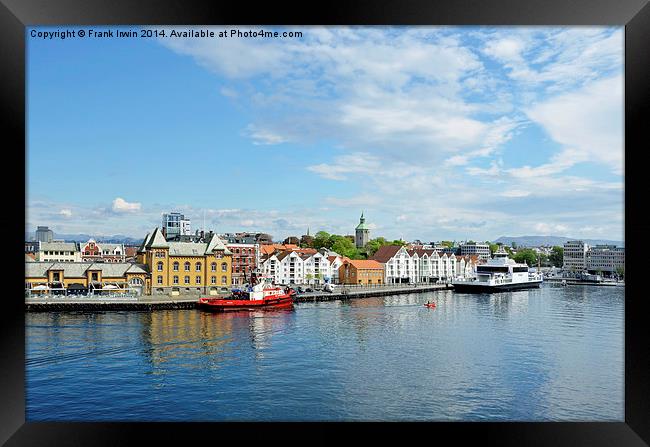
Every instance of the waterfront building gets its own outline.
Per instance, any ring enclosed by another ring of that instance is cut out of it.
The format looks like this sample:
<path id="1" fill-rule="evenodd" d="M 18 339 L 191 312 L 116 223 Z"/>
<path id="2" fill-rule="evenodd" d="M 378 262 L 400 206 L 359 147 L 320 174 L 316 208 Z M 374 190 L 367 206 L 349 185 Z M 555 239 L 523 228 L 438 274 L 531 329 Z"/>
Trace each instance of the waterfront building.
<path id="1" fill-rule="evenodd" d="M 387 245 L 379 248 L 372 258 L 374 260 L 384 264 L 385 283 L 413 283 L 418 282 L 419 263 L 417 258 L 413 260 L 406 247 L 395 245 Z"/>
<path id="2" fill-rule="evenodd" d="M 315 249 L 291 246 L 284 249 L 275 249 L 262 255 L 259 266 L 259 271 L 263 274 L 270 277 L 275 284 L 305 284 L 314 285 L 338 281 L 338 271 L 334 272 L 340 265 L 343 259 L 339 256 L 328 256 L 327 250 L 319 251 Z"/>
<path id="3" fill-rule="evenodd" d="M 596 245 L 588 249 L 586 253 L 586 268 L 589 273 L 595 273 L 599 272 L 606 273 L 610 275 L 616 273 L 620 270 L 624 270 L 625 264 L 625 251 L 624 247 L 618 247 L 614 245 Z"/>
<path id="4" fill-rule="evenodd" d="M 181 213 L 175 212 L 162 214 L 162 225 L 163 233 L 166 239 L 170 240 L 182 235 L 191 235 L 191 221 Z"/>
<path id="5" fill-rule="evenodd" d="M 35 254 L 36 260 L 40 262 L 81 262 L 81 255 L 77 242 L 47 242 L 39 241 L 38 250 Z"/>
<path id="6" fill-rule="evenodd" d="M 460 258 L 453 254 L 449 255 L 445 253 L 440 253 L 432 249 L 418 249 L 416 250 L 408 250 L 417 268 L 417 274 L 415 282 L 422 283 L 432 283 L 441 280 L 449 280 L 457 276 L 457 259 Z"/>
<path id="7" fill-rule="evenodd" d="M 339 268 L 339 279 L 341 284 L 362 284 L 367 285 L 384 283 L 384 265 L 375 260 L 354 260 L 346 259 Z"/>
<path id="8" fill-rule="evenodd" d="M 465 278 L 472 277 L 476 276 L 476 268 L 481 258 L 477 255 L 460 256 L 456 255 L 456 268 L 455 275 L 456 277 Z"/>
<path id="9" fill-rule="evenodd" d="M 260 255 L 263 257 L 268 257 L 274 253 L 279 252 L 286 250 L 291 250 L 300 248 L 299 246 L 294 244 L 261 244 L 259 247 Z"/>
<path id="10" fill-rule="evenodd" d="M 369 234 L 371 230 L 365 222 L 365 218 L 363 212 L 361 213 L 360 221 L 355 230 L 355 240 L 356 248 L 363 248 L 369 242 L 370 238 Z"/>
<path id="11" fill-rule="evenodd" d="M 316 253 L 308 253 L 302 252 L 300 255 L 303 261 L 303 268 L 305 284 L 312 284 L 317 285 L 322 284 L 331 278 L 332 275 L 330 262 L 327 256 L 317 251 Z"/>
<path id="12" fill-rule="evenodd" d="M 339 270 L 344 261 L 349 258 L 338 255 L 328 255 L 327 258 L 329 262 L 330 266 L 330 275 L 329 282 L 336 284 L 340 283 Z"/>
<path id="13" fill-rule="evenodd" d="M 25 292 L 31 295 L 38 294 L 84 294 L 129 293 L 138 295 L 149 292 L 145 289 L 146 280 L 148 273 L 145 266 L 131 263 L 104 263 L 82 262 L 25 262 Z"/>
<path id="14" fill-rule="evenodd" d="M 45 242 L 52 242 L 53 240 L 53 231 L 51 230 L 46 226 L 38 226 L 36 231 L 35 234 L 35 239 L 36 241 Z"/>
<path id="15" fill-rule="evenodd" d="M 251 276 L 253 273 L 257 273 L 259 262 L 259 244 L 255 243 L 232 243 L 226 242 L 226 246 L 232 253 L 232 285 L 242 285 L 251 283 Z"/>
<path id="16" fill-rule="evenodd" d="M 480 258 L 486 260 L 490 260 L 490 249 L 488 244 L 483 243 L 471 242 L 468 242 L 460 245 L 458 254 L 462 256 L 467 256 L 476 255 Z"/>
<path id="17" fill-rule="evenodd" d="M 576 240 L 572 241 L 568 241 L 564 243 L 563 262 L 563 268 L 565 269 L 577 271 L 582 271 L 586 270 L 586 259 L 589 246 L 580 240 Z"/>
<path id="18" fill-rule="evenodd" d="M 291 250 L 293 251 L 285 251 L 278 254 L 277 259 L 278 262 L 274 282 L 281 284 L 304 284 L 304 261 L 299 252 Z"/>
<path id="19" fill-rule="evenodd" d="M 215 233 L 210 232 L 198 242 L 185 242 L 167 241 L 160 229 L 156 228 L 153 232 L 146 236 L 138 252 L 138 263 L 146 265 L 150 273 L 151 289 L 153 294 L 167 293 L 173 295 L 177 295 L 181 293 L 202 293 L 217 294 L 220 289 L 227 288 L 232 284 L 232 253 Z"/>
<path id="20" fill-rule="evenodd" d="M 126 258 L 125 248 L 123 244 L 107 243 L 98 243 L 93 239 L 89 239 L 86 243 L 80 244 L 81 258 L 82 262 L 125 262 Z"/>
<path id="21" fill-rule="evenodd" d="M 459 276 L 466 277 L 474 275 L 476 265 L 481 258 L 477 255 L 464 257 L 437 251 L 433 249 L 410 249 L 400 246 L 382 246 L 375 254 L 372 259 L 384 264 L 385 268 L 384 280 L 386 284 L 401 283 L 432 283 L 440 281 L 449 281 Z"/>

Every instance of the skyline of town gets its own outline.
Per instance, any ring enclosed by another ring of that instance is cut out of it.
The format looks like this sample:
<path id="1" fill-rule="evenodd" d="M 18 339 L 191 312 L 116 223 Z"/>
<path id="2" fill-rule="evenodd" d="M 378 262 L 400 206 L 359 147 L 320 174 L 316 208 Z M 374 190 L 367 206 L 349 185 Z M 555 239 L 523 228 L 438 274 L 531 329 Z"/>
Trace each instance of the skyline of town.
<path id="1" fill-rule="evenodd" d="M 320 230 L 345 235 L 364 210 L 374 236 L 406 240 L 492 240 L 501 236 L 548 235 L 623 241 L 623 29 L 613 27 L 302 27 L 302 39 L 47 40 L 27 39 L 28 109 L 26 233 L 44 224 L 62 233 L 121 234 L 138 239 L 158 225 L 163 212 L 181 210 L 192 219 L 194 229 L 204 227 L 218 232 L 261 231 L 280 239 Z M 71 173 L 53 178 L 48 172 L 58 163 Z"/>

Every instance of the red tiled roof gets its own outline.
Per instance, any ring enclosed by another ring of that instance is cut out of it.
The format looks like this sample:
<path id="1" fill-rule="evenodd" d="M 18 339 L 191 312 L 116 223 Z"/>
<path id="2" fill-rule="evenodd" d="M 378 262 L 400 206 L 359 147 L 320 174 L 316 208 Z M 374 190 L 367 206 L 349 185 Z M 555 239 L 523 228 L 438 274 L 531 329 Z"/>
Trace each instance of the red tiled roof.
<path id="1" fill-rule="evenodd" d="M 377 262 L 385 263 L 395 255 L 402 247 L 398 245 L 387 245 L 379 248 L 375 254 L 373 255 L 372 260 L 379 261 Z"/>
<path id="2" fill-rule="evenodd" d="M 383 265 L 379 262 L 375 260 L 348 260 L 344 262 L 352 265 L 358 269 L 383 269 Z"/>

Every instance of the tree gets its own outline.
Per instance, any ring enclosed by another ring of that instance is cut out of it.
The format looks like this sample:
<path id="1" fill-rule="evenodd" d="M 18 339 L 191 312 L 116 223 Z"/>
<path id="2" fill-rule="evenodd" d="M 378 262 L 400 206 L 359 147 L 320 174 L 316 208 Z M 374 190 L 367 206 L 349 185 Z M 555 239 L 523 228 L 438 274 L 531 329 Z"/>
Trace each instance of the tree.
<path id="1" fill-rule="evenodd" d="M 384 238 L 382 237 L 377 237 L 379 238 L 372 239 L 368 242 L 364 248 L 365 248 L 369 256 L 375 255 L 374 254 L 379 248 L 386 245 L 390 245 L 391 243 Z"/>
<path id="2" fill-rule="evenodd" d="M 308 284 L 310 283 L 310 282 L 314 277 L 311 273 L 307 273 L 305 276 L 305 278 Z"/>
<path id="3" fill-rule="evenodd" d="M 512 241 L 511 244 L 512 248 L 515 249 L 517 248 L 517 245 L 515 241 Z"/>
<path id="4" fill-rule="evenodd" d="M 312 236 L 304 235 L 303 235 L 300 240 L 300 246 L 303 248 L 312 248 L 314 239 Z"/>
<path id="5" fill-rule="evenodd" d="M 449 248 L 453 247 L 453 242 L 449 241 L 441 241 L 440 244 L 444 246 Z"/>
<path id="6" fill-rule="evenodd" d="M 493 255 L 498 249 L 501 244 L 492 243 L 488 241 L 484 242 L 489 245 L 489 247 L 491 255 Z"/>
<path id="7" fill-rule="evenodd" d="M 616 268 L 616 273 L 622 278 L 624 278 L 625 270 L 623 266 L 620 266 Z"/>
<path id="8" fill-rule="evenodd" d="M 563 265 L 563 247 L 559 246 L 553 246 L 551 252 L 550 256 L 549 254 L 549 259 L 552 265 L 556 267 L 562 267 Z"/>
<path id="9" fill-rule="evenodd" d="M 324 247 L 330 249 L 331 245 L 329 241 L 331 235 L 328 233 L 324 231 L 318 231 L 314 237 L 312 244 L 313 248 L 319 249 Z"/>
<path id="10" fill-rule="evenodd" d="M 525 263 L 529 266 L 533 266 L 537 264 L 538 260 L 538 256 L 535 251 L 531 249 L 526 248 L 518 251 L 514 258 L 515 261 L 521 263 Z"/>
<path id="11" fill-rule="evenodd" d="M 538 264 L 542 266 L 547 266 L 548 264 L 549 259 L 547 255 L 544 253 L 538 253 Z"/>
<path id="12" fill-rule="evenodd" d="M 401 240 L 394 240 L 389 244 L 392 245 L 397 245 L 402 246 L 406 245 L 406 242 L 400 239 Z"/>
<path id="13" fill-rule="evenodd" d="M 354 243 L 344 236 L 335 235 L 331 235 L 329 239 L 334 241 L 330 249 L 336 252 L 351 259 L 361 259 L 362 257 L 356 247 Z"/>

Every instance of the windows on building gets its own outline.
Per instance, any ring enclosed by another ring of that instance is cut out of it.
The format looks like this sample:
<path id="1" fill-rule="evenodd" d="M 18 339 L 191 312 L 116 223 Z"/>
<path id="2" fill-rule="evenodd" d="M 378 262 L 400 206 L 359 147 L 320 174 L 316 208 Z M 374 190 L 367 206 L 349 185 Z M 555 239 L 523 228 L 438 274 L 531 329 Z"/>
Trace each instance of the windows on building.
<path id="1" fill-rule="evenodd" d="M 195 269 L 198 273 L 199 272 L 201 271 L 201 263 L 199 262 L 198 261 L 195 265 Z"/>
<path id="2" fill-rule="evenodd" d="M 217 282 L 217 278 L 216 276 L 212 276 L 211 279 L 211 284 L 216 284 Z"/>
<path id="3" fill-rule="evenodd" d="M 222 284 L 225 285 L 227 284 L 227 278 L 226 276 L 222 276 L 221 279 Z"/>
<path id="4" fill-rule="evenodd" d="M 227 272 L 227 270 L 228 266 L 226 262 L 223 262 L 221 265 L 222 268 L 222 272 Z"/>
<path id="5" fill-rule="evenodd" d="M 162 285 L 163 283 L 163 277 L 160 275 L 158 275 L 157 278 L 157 284 Z"/>
<path id="6" fill-rule="evenodd" d="M 185 262 L 184 265 L 184 270 L 187 272 L 191 271 L 190 270 L 190 262 Z"/>
<path id="7" fill-rule="evenodd" d="M 179 277 L 177 276 L 173 276 L 173 284 L 177 285 L 178 283 L 179 285 Z"/>
<path id="8" fill-rule="evenodd" d="M 195 279 L 195 284 L 201 284 L 201 276 L 196 276 Z"/>
<path id="9" fill-rule="evenodd" d="M 212 272 L 216 272 L 217 270 L 217 265 L 214 261 L 212 264 L 211 262 L 211 270 Z"/>
<path id="10" fill-rule="evenodd" d="M 163 271 L 163 262 L 158 262 L 157 265 L 157 270 L 159 271 Z"/>
<path id="11" fill-rule="evenodd" d="M 184 284 L 189 285 L 190 283 L 190 278 L 189 276 L 185 276 L 184 279 Z"/>
<path id="12" fill-rule="evenodd" d="M 179 264 L 178 262 L 174 262 L 173 265 L 173 271 L 179 271 Z"/>

